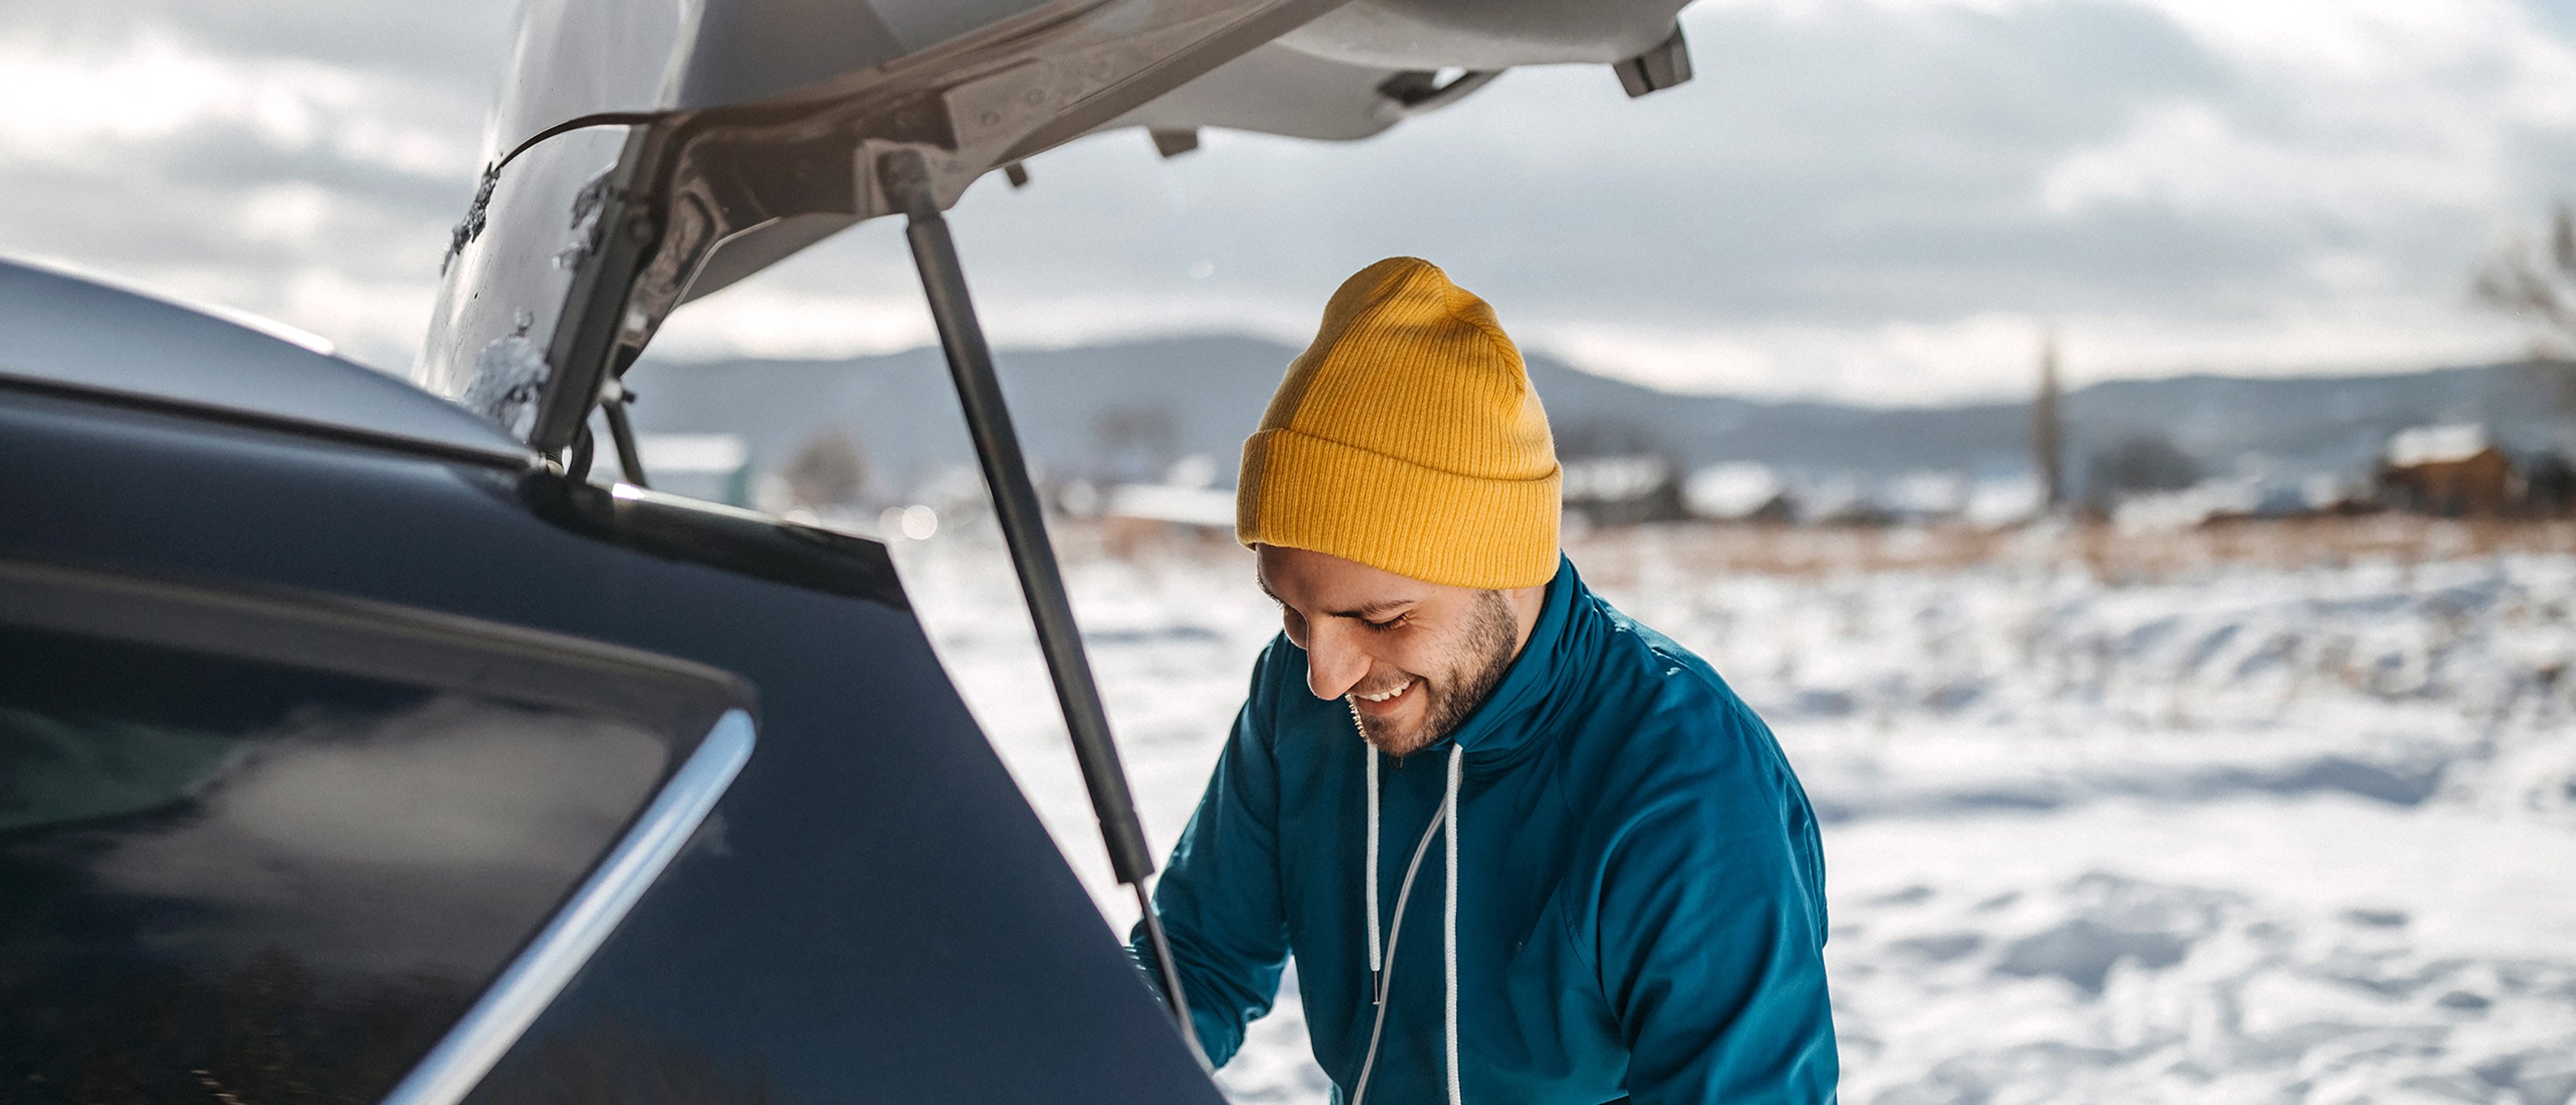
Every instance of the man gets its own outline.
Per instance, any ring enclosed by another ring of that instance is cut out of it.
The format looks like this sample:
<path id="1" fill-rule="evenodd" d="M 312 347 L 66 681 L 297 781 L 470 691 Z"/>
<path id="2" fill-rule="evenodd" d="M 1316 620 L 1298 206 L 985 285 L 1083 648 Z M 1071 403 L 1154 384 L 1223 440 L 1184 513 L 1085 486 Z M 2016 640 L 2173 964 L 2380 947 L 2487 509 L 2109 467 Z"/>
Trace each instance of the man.
<path id="1" fill-rule="evenodd" d="M 1222 1065 L 1273 1001 L 1285 959 L 1295 956 L 1312 1050 L 1344 1103 L 1824 1102 L 1832 1099 L 1838 1070 L 1821 957 L 1826 930 L 1821 849 L 1811 808 L 1769 731 L 1701 659 L 1594 598 L 1557 549 L 1560 474 L 1546 421 L 1518 353 L 1484 302 L 1420 259 L 1390 258 L 1357 273 L 1331 298 L 1314 344 L 1294 361 L 1243 456 L 1237 537 L 1258 553 L 1258 582 L 1280 604 L 1285 630 L 1257 660 L 1247 703 L 1155 893 L 1208 1059 Z"/>

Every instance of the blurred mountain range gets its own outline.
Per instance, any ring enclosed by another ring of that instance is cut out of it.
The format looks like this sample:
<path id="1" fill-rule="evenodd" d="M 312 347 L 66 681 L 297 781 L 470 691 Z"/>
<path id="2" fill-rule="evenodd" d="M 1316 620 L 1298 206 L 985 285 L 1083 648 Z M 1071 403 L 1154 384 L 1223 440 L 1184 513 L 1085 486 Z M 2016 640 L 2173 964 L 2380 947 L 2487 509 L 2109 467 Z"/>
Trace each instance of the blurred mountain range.
<path id="1" fill-rule="evenodd" d="M 2433 423 L 2479 423 L 2511 453 L 2563 448 L 2576 412 L 2530 365 L 2503 364 L 2360 376 L 2251 378 L 2204 375 L 2102 382 L 2070 391 L 2065 403 L 2070 474 L 2081 482 L 2087 459 L 2138 435 L 2159 435 L 2213 473 L 2257 467 L 2273 478 L 2362 473 L 2396 430 Z M 1761 462 L 1793 478 L 1884 478 L 1917 471 L 1955 472 L 1977 479 L 2007 478 L 2031 471 L 2027 402 L 1892 408 L 1809 401 L 1782 402 L 1661 392 L 1533 356 L 1529 365 L 1565 457 L 1659 454 L 1686 471 L 1733 460 Z M 998 367 L 1030 459 L 1044 474 L 1113 481 L 1154 481 L 1181 467 L 1230 484 L 1242 440 L 1255 426 L 1294 348 L 1247 337 L 1193 337 L 1053 350 L 1004 350 Z M 857 446 L 876 492 L 895 497 L 974 462 L 943 362 L 936 348 L 834 361 L 739 360 L 708 363 L 644 362 L 629 374 L 637 426 L 645 432 L 720 432 L 743 437 L 755 469 L 777 471 L 806 443 L 836 431 Z"/>

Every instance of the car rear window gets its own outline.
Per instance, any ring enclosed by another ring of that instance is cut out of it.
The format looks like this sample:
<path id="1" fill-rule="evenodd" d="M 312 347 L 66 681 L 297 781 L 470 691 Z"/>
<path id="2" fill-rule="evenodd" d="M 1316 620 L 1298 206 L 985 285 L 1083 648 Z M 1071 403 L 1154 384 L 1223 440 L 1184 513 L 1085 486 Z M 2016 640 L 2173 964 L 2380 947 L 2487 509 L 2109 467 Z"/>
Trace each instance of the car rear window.
<path id="1" fill-rule="evenodd" d="M 457 624 L 424 625 L 360 608 L 305 612 L 275 601 L 204 601 L 182 589 L 126 588 L 0 567 L 0 1101 L 376 1101 L 421 1059 L 610 848 L 727 699 L 719 681 L 661 678 L 630 663 L 572 663 L 517 638 L 485 643 Z"/>

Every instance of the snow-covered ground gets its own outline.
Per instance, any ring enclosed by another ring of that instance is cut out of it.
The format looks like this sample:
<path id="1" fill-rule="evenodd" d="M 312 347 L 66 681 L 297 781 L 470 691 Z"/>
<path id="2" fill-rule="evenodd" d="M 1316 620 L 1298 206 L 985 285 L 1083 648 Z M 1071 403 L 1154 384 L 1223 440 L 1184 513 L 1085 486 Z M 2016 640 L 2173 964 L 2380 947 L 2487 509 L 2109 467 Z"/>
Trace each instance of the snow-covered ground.
<path id="1" fill-rule="evenodd" d="M 2576 1096 L 2576 725 L 2576 555 L 2504 555 L 2416 564 L 2366 560 L 2327 569 L 2208 565 L 2160 580 L 2109 585 L 2074 562 L 2027 558 L 1963 568 L 1729 576 L 1687 568 L 1686 534 L 1579 542 L 1575 562 L 1611 601 L 1705 655 L 1776 729 L 1825 820 L 1833 935 L 1827 950 L 1849 1102 L 2454 1101 L 2564 1105 Z M 1150 545 L 1121 560 L 1077 540 L 1068 547 L 1071 585 L 1152 840 L 1167 848 L 1191 810 L 1276 613 L 1250 584 L 1250 555 L 1223 545 Z M 958 536 L 896 545 L 907 584 L 969 703 L 1117 927 L 1133 916 L 1112 884 L 1006 562 L 992 543 Z M 1221 1077 L 1239 1101 L 1322 1102 L 1292 991 Z"/>

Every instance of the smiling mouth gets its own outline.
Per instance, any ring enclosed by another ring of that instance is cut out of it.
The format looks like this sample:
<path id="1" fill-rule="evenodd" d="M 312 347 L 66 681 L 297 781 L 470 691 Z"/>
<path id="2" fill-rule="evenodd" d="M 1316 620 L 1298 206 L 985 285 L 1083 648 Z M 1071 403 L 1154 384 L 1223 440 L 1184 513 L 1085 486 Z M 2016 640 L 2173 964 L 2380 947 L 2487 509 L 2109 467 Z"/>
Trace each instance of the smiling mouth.
<path id="1" fill-rule="evenodd" d="M 1392 701 L 1410 689 L 1418 680 L 1409 680 L 1395 688 L 1375 694 L 1362 694 L 1354 692 L 1351 696 L 1356 699 L 1374 704 L 1382 704 Z"/>

